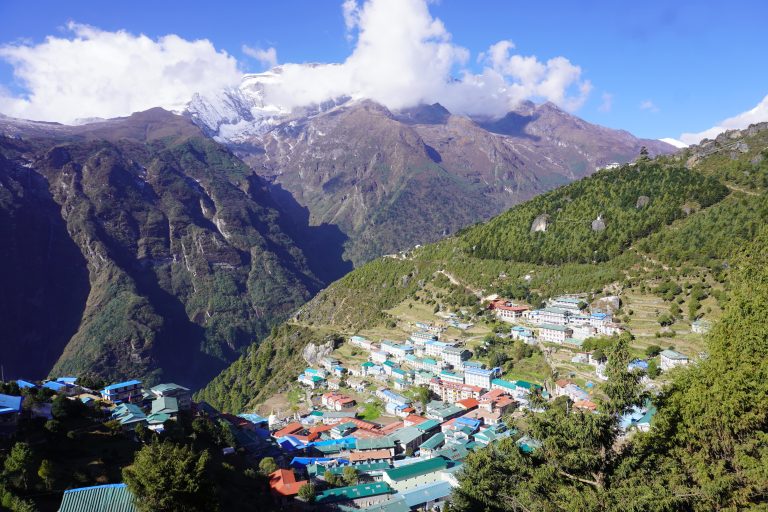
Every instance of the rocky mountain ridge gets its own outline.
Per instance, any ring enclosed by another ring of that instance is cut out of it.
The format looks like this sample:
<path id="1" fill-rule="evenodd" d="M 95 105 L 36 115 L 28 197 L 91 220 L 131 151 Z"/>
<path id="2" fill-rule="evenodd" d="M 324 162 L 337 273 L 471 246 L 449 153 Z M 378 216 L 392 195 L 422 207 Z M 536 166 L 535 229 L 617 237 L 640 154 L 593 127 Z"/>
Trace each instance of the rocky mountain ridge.
<path id="1" fill-rule="evenodd" d="M 500 119 L 454 116 L 440 104 L 418 106 L 394 112 L 370 100 L 343 98 L 289 112 L 266 101 L 265 84 L 280 83 L 279 67 L 269 73 L 245 76 L 240 86 L 212 97 L 195 97 L 185 113 L 209 135 L 226 144 L 258 174 L 267 178 L 277 195 L 296 203 L 299 221 L 315 226 L 336 226 L 344 236 L 341 249 L 344 258 L 357 265 L 378 256 L 437 239 L 473 223 L 487 219 L 524 200 L 587 175 L 608 164 L 634 160 L 644 145 L 652 155 L 675 152 L 676 148 L 660 141 L 639 139 L 626 132 L 590 124 L 549 103 L 539 105 L 526 101 Z M 330 272 L 339 278 L 342 272 Z"/>

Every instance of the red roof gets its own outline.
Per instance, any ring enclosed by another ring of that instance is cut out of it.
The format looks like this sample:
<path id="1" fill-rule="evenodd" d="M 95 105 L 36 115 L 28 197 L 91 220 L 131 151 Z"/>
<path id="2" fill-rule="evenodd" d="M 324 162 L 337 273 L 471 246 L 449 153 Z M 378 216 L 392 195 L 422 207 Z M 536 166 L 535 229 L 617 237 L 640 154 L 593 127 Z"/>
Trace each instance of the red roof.
<path id="1" fill-rule="evenodd" d="M 489 309 L 496 309 L 517 312 L 521 312 L 530 310 L 529 306 L 515 304 L 509 301 L 501 299 L 493 300 L 489 305 Z"/>
<path id="2" fill-rule="evenodd" d="M 393 457 L 390 449 L 380 449 L 376 450 L 371 450 L 360 452 L 353 452 L 348 455 L 347 458 L 351 463 L 372 460 L 379 460 L 392 459 Z"/>
<path id="3" fill-rule="evenodd" d="M 404 424 L 406 424 L 406 426 L 414 426 L 422 423 L 428 420 L 427 419 L 427 418 L 414 414 L 409 414 L 408 416 L 404 418 Z"/>
<path id="4" fill-rule="evenodd" d="M 574 402 L 574 407 L 587 410 L 593 411 L 597 410 L 597 405 L 593 402 L 589 400 L 582 400 Z"/>
<path id="5" fill-rule="evenodd" d="M 379 430 L 379 426 L 374 423 L 356 418 L 350 418 L 345 421 L 347 422 L 351 422 L 355 424 L 359 429 L 363 429 L 373 431 Z"/>
<path id="6" fill-rule="evenodd" d="M 456 405 L 458 405 L 462 407 L 467 410 L 469 410 L 477 407 L 479 404 L 478 400 L 477 400 L 473 398 L 468 398 L 456 402 Z"/>
<path id="7" fill-rule="evenodd" d="M 296 481 L 293 470 L 287 469 L 279 469 L 269 475 L 269 483 L 271 491 L 276 494 L 283 496 L 293 496 L 298 494 L 299 490 L 304 484 L 308 483 L 306 480 Z"/>
<path id="8" fill-rule="evenodd" d="M 332 430 L 334 427 L 334 425 L 318 425 L 309 428 L 309 432 L 313 434 L 320 434 L 320 433 Z"/>
<path id="9" fill-rule="evenodd" d="M 302 424 L 297 422 L 292 422 L 294 423 L 290 423 L 274 433 L 272 437 L 279 438 L 288 435 L 294 434 L 300 431 L 304 428 Z"/>
<path id="10" fill-rule="evenodd" d="M 403 428 L 403 422 L 401 421 L 397 421 L 392 423 L 381 428 L 381 432 L 384 433 L 390 433 L 401 428 Z"/>

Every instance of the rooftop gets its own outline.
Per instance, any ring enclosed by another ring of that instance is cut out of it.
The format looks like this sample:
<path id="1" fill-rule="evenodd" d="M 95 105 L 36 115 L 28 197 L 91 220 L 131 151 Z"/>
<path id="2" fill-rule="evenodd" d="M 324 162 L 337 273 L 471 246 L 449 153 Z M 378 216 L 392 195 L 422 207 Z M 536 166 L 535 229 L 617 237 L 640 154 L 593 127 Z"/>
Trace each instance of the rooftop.
<path id="1" fill-rule="evenodd" d="M 405 480 L 444 469 L 448 466 L 448 461 L 440 456 L 435 458 L 429 459 L 392 469 L 385 470 L 385 475 L 390 479 L 394 481 L 400 481 Z"/>
<path id="2" fill-rule="evenodd" d="M 686 360 L 689 358 L 688 357 L 676 351 L 667 349 L 668 350 L 664 350 L 659 354 L 662 354 L 660 355 L 669 359 L 682 360 Z"/>
<path id="3" fill-rule="evenodd" d="M 344 487 L 329 489 L 318 494 L 315 501 L 320 504 L 341 501 L 345 501 L 391 493 L 393 492 L 390 486 L 384 482 L 373 482 Z"/>
<path id="4" fill-rule="evenodd" d="M 65 490 L 63 496 L 59 512 L 138 512 L 137 508 L 133 502 L 133 496 L 124 483 L 111 484 Z"/>
<path id="5" fill-rule="evenodd" d="M 109 391 L 130 386 L 141 385 L 141 382 L 137 380 L 130 380 L 126 381 L 117 383 L 104 387 L 104 391 Z"/>

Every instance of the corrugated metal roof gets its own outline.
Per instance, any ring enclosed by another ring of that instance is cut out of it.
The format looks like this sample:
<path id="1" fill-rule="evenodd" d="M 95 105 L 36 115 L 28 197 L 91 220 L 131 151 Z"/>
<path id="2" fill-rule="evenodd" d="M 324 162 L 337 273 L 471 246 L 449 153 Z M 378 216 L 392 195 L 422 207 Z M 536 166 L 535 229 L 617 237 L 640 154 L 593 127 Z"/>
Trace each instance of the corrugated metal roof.
<path id="1" fill-rule="evenodd" d="M 440 481 L 430 484 L 405 491 L 401 493 L 406 503 L 410 507 L 414 507 L 445 498 L 451 494 L 451 484 L 447 481 Z"/>
<path id="2" fill-rule="evenodd" d="M 385 482 L 373 482 L 338 488 L 329 489 L 318 494 L 316 498 L 316 503 L 325 503 L 357 499 L 365 497 L 369 497 L 378 495 L 391 493 L 393 489 Z"/>
<path id="3" fill-rule="evenodd" d="M 137 385 L 141 385 L 141 382 L 137 380 L 129 380 L 131 381 L 127 381 L 113 384 L 105 387 L 103 391 L 107 391 L 125 387 Z"/>
<path id="4" fill-rule="evenodd" d="M 394 481 L 405 480 L 444 469 L 447 467 L 447 460 L 441 457 L 437 457 L 425 460 L 393 469 L 384 471 L 388 478 Z"/>
<path id="5" fill-rule="evenodd" d="M 74 489 L 65 491 L 63 497 L 59 512 L 138 512 L 138 508 L 133 503 L 133 496 L 125 484 L 110 484 L 98 486 Z"/>

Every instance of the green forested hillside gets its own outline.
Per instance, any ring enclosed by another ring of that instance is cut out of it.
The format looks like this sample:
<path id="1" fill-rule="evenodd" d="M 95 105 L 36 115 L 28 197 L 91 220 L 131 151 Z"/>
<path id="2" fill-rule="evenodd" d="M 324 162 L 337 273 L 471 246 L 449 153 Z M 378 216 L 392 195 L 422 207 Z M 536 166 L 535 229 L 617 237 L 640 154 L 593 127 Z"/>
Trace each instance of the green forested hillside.
<path id="1" fill-rule="evenodd" d="M 671 384 L 654 400 L 658 411 L 649 433 L 638 433 L 627 442 L 617 443 L 615 412 L 643 399 L 630 372 L 626 372 L 627 355 L 618 344 L 609 355 L 609 398 L 599 414 L 584 413 L 556 401 L 540 414 L 531 414 L 519 425 L 523 432 L 543 441 L 542 447 L 528 455 L 510 440 L 471 454 L 450 508 L 454 511 L 488 511 L 615 510 L 660 511 L 765 510 L 768 496 L 768 305 L 768 229 L 764 228 L 738 259 L 732 278 L 731 299 L 724 316 L 707 339 L 708 358 L 675 373 Z"/>
<path id="2" fill-rule="evenodd" d="M 291 327 L 305 329 L 305 338 L 319 341 L 329 332 L 349 334 L 395 322 L 388 311 L 406 301 L 425 300 L 423 291 L 448 275 L 479 298 L 494 293 L 535 301 L 560 293 L 587 293 L 596 298 L 604 294 L 653 293 L 664 281 L 688 290 L 660 301 L 665 311 L 685 306 L 696 318 L 718 307 L 712 298 L 705 309 L 695 299 L 685 302 L 688 291 L 706 286 L 722 307 L 727 301 L 728 276 L 734 255 L 754 237 L 767 218 L 766 196 L 759 190 L 730 190 L 727 173 L 716 173 L 709 159 L 722 157 L 716 151 L 698 159 L 693 169 L 684 167 L 695 149 L 676 157 L 664 157 L 602 172 L 523 204 L 484 224 L 475 226 L 435 244 L 415 248 L 392 257 L 381 258 L 359 268 L 320 292 L 315 298 L 300 308 L 290 322 Z M 217 379 L 200 395 L 212 399 L 215 405 L 252 407 L 265 399 L 265 395 L 241 388 L 229 389 L 228 384 L 240 374 L 254 373 L 248 358 L 240 359 L 238 370 L 227 369 L 227 379 Z M 532 219 L 544 212 L 551 215 L 547 232 L 530 233 Z M 274 388 L 280 389 L 295 376 L 273 373 Z M 729 163 L 754 159 L 752 153 L 728 154 Z M 595 232 L 590 224 L 602 212 L 606 229 Z M 638 197 L 645 195 L 649 200 L 638 208 Z M 698 172 L 699 165 L 706 169 L 706 177 Z"/>
<path id="3" fill-rule="evenodd" d="M 674 220 L 685 216 L 689 211 L 707 207 L 721 200 L 727 193 L 727 188 L 712 177 L 705 178 L 682 167 L 641 160 L 634 165 L 624 166 L 616 170 L 606 170 L 557 190 L 537 197 L 502 214 L 480 226 L 467 230 L 462 237 L 469 251 L 478 257 L 537 263 L 559 264 L 567 262 L 581 262 L 606 261 L 618 255 L 636 240 L 648 235 Z M 534 220 L 546 215 L 546 232 L 531 232 Z M 592 223 L 599 218 L 603 221 L 602 227 Z"/>

